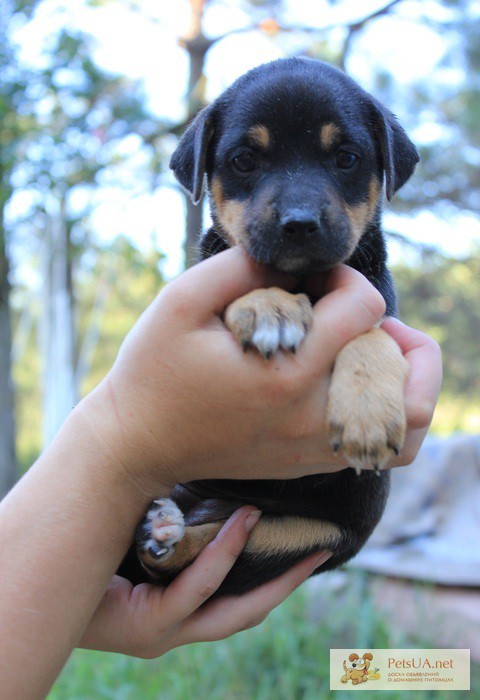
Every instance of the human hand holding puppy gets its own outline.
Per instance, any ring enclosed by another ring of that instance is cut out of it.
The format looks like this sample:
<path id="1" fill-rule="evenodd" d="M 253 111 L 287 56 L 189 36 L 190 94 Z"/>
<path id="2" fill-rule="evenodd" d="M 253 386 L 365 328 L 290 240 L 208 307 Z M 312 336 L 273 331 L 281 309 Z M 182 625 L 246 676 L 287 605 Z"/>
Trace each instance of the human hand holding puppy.
<path id="1" fill-rule="evenodd" d="M 382 297 L 364 277 L 347 266 L 340 266 L 328 275 L 326 293 L 315 306 L 312 328 L 295 356 L 279 353 L 269 362 L 254 354 L 244 354 L 234 338 L 224 327 L 221 318 L 225 307 L 233 300 L 257 286 L 288 284 L 288 278 L 253 262 L 240 246 L 203 262 L 168 285 L 141 318 L 125 341 L 114 366 L 106 379 L 88 399 L 87 419 L 97 428 L 101 426 L 107 440 L 142 492 L 157 496 L 167 494 L 176 482 L 202 478 L 291 478 L 318 472 L 345 468 L 346 462 L 332 455 L 325 424 L 328 384 L 335 357 L 349 341 L 372 328 L 382 318 L 385 307 Z M 424 396 L 408 397 L 407 406 L 413 407 L 417 402 L 423 406 L 423 416 L 416 427 L 426 430 L 433 414 L 437 385 L 438 363 L 434 362 L 419 391 L 434 383 L 427 409 Z M 409 432 L 401 458 L 393 463 L 409 463 L 415 456 L 421 440 Z M 435 343 L 424 336 L 430 353 L 437 354 Z M 310 287 L 318 291 L 319 283 L 312 280 Z"/>
<path id="2" fill-rule="evenodd" d="M 274 366 L 257 355 L 244 355 L 222 326 L 220 319 L 223 307 L 254 284 L 279 284 L 283 280 L 266 269 L 253 264 L 240 247 L 223 254 L 225 263 L 217 255 L 181 277 L 168 291 L 174 292 L 174 309 L 170 308 L 172 328 L 166 336 L 175 343 L 167 348 L 162 366 L 170 355 L 188 373 L 171 385 L 184 393 L 180 400 L 188 401 L 196 373 L 204 372 L 207 385 L 184 413 L 177 413 L 179 437 L 193 434 L 201 459 L 189 454 L 187 472 L 171 464 L 162 481 L 211 476 L 297 477 L 307 473 L 345 468 L 342 459 L 332 455 L 325 424 L 329 374 L 339 348 L 376 323 L 384 313 L 381 297 L 363 277 L 345 265 L 329 276 L 322 303 L 316 306 L 312 333 L 317 334 L 310 345 L 307 338 L 298 355 L 278 355 Z M 258 623 L 322 562 L 328 557 L 328 552 L 311 555 L 278 578 L 242 596 L 227 596 L 201 604 L 221 583 L 249 537 L 243 525 L 252 507 L 245 507 L 237 511 L 202 554 L 166 588 L 143 583 L 133 597 L 131 583 L 116 575 L 83 637 L 82 646 L 152 657 L 187 642 L 218 639 Z M 416 455 L 432 417 L 441 381 L 440 355 L 436 344 L 427 336 L 391 318 L 383 326 L 398 343 L 410 367 L 406 388 L 407 436 L 402 456 L 394 460 L 394 465 L 409 463 Z M 161 302 L 170 300 L 159 298 L 128 341 L 130 345 L 111 374 L 111 391 L 121 391 L 120 403 L 129 405 L 132 414 L 138 414 L 141 426 L 132 426 L 134 432 L 161 420 L 165 394 L 142 406 L 145 389 L 132 391 L 129 377 L 143 353 L 158 346 L 159 336 L 167 330 L 154 322 L 162 312 Z M 140 433 L 136 440 L 147 450 L 142 456 L 148 461 L 158 459 L 158 446 Z M 150 468 L 135 477 L 142 489 L 159 489 Z M 310 282 L 311 293 L 319 294 L 324 283 L 319 278 Z M 185 439 L 177 454 L 195 448 Z M 206 284 L 204 296 L 197 298 L 198 285 Z M 216 433 L 197 434 L 196 430 L 211 430 L 212 424 Z M 265 395 L 257 397 L 258 383 Z M 209 263 L 217 264 L 212 276 Z M 271 416 L 271 402 L 275 403 L 275 414 Z M 151 370 L 157 366 L 153 354 Z M 282 386 L 285 376 L 290 386 Z M 217 364 L 221 359 L 224 375 Z M 219 457 L 217 445 L 223 446 Z"/>
<path id="3" fill-rule="evenodd" d="M 240 478 L 294 477 L 321 469 L 342 469 L 341 459 L 331 456 L 324 421 L 329 376 L 336 353 L 347 341 L 372 327 L 383 315 L 382 298 L 361 275 L 343 266 L 330 274 L 327 293 L 315 307 L 312 330 L 296 356 L 278 355 L 272 363 L 244 353 L 220 321 L 224 307 L 236 297 L 256 287 L 283 282 L 277 276 L 254 264 L 239 247 L 202 263 L 165 288 L 132 330 L 106 380 L 76 407 L 49 448 L 0 505 L 0 575 L 3 585 L 0 607 L 1 627 L 9 630 L 0 660 L 2 685 L 8 697 L 43 698 L 71 651 L 82 640 L 86 646 L 144 655 L 160 654 L 179 644 L 231 634 L 257 622 L 317 566 L 313 556 L 275 581 L 229 603 L 227 616 L 221 599 L 197 611 L 233 564 L 247 533 L 241 526 L 246 513 L 213 545 L 173 585 L 179 596 L 182 621 L 174 617 L 165 630 L 166 606 L 171 610 L 171 598 L 145 584 L 134 594 L 126 581 L 102 599 L 150 499 L 165 494 L 174 482 L 216 476 Z M 425 336 L 401 328 L 402 348 L 410 363 L 410 381 L 407 387 L 407 416 L 416 420 L 409 430 L 402 458 L 406 463 L 414 457 L 432 416 L 440 381 L 438 347 Z"/>

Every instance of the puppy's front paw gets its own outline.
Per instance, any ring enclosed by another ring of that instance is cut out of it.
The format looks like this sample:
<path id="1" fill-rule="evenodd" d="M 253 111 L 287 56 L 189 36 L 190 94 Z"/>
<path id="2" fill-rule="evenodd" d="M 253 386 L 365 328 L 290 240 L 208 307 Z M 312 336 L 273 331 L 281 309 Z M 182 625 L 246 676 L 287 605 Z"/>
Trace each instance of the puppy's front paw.
<path id="1" fill-rule="evenodd" d="M 156 499 L 151 505 L 143 521 L 138 527 L 136 541 L 137 554 L 142 564 L 148 567 L 153 566 L 173 556 L 176 544 L 184 537 L 184 521 L 183 514 L 173 501 L 169 499 Z"/>
<path id="2" fill-rule="evenodd" d="M 225 315 L 225 324 L 245 349 L 252 347 L 262 354 L 267 359 L 275 352 L 281 348 L 295 353 L 312 323 L 312 310 L 310 301 L 305 294 L 291 294 L 279 288 L 269 288 L 271 289 L 255 290 L 235 301 L 228 308 Z"/>
<path id="3" fill-rule="evenodd" d="M 353 341 L 343 348 L 336 361 L 329 394 L 327 416 L 331 446 L 335 452 L 341 448 L 350 465 L 359 473 L 362 468 L 369 467 L 378 472 L 394 454 L 398 455 L 404 442 L 406 427 L 406 419 L 404 407 L 404 385 L 408 367 L 397 344 L 382 329 L 375 329 Z"/>

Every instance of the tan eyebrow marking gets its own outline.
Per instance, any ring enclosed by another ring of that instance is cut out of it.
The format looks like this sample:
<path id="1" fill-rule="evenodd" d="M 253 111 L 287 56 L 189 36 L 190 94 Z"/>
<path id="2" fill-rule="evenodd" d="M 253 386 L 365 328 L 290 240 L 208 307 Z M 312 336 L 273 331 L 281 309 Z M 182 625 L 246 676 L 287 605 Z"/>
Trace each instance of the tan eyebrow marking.
<path id="1" fill-rule="evenodd" d="M 269 131 L 266 126 L 259 124 L 251 127 L 249 130 L 247 135 L 254 144 L 255 145 L 265 150 L 269 148 L 270 142 L 270 135 Z"/>
<path id="2" fill-rule="evenodd" d="M 331 148 L 337 136 L 339 135 L 340 131 L 339 127 L 332 123 L 327 123 L 322 126 L 320 130 L 320 140 L 322 147 L 326 149 Z"/>

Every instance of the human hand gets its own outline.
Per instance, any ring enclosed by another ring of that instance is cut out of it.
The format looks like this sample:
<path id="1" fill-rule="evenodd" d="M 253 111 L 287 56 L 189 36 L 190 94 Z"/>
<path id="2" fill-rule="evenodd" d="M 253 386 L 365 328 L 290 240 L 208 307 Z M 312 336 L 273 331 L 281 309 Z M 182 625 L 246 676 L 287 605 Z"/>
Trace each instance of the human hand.
<path id="1" fill-rule="evenodd" d="M 165 492 L 176 482 L 202 478 L 291 478 L 318 471 L 318 463 L 331 463 L 336 470 L 342 466 L 331 453 L 325 423 L 328 384 L 335 357 L 343 345 L 370 328 L 381 319 L 385 307 L 383 298 L 361 274 L 343 265 L 329 275 L 327 294 L 315 304 L 313 324 L 296 356 L 280 352 L 268 362 L 254 353 L 245 353 L 220 319 L 224 309 L 233 301 L 254 288 L 293 283 L 269 269 L 254 262 L 241 247 L 235 247 L 196 266 L 165 287 L 134 327 L 121 348 L 117 361 L 104 382 L 87 399 L 88 412 L 95 432 L 109 443 L 111 452 L 147 494 L 153 497 Z"/>
<path id="2" fill-rule="evenodd" d="M 221 583 L 245 545 L 249 534 L 260 514 L 253 506 L 243 506 L 232 515 L 215 538 L 201 553 L 197 559 L 166 588 L 149 584 L 141 584 L 134 587 L 124 578 L 114 576 L 79 645 L 85 648 L 122 653 L 143 658 L 155 658 L 178 646 L 193 642 L 218 640 L 257 625 L 320 565 L 330 557 L 329 552 L 318 552 L 307 557 L 281 576 L 242 596 L 227 596 L 207 601 Z"/>
<path id="3" fill-rule="evenodd" d="M 382 323 L 382 327 L 398 344 L 410 368 L 405 389 L 405 407 L 407 419 L 407 429 L 406 438 L 401 455 L 386 466 L 402 466 L 410 464 L 415 458 L 422 444 L 432 420 L 441 387 L 442 377 L 442 360 L 440 347 L 434 340 L 427 335 L 406 325 L 397 319 L 389 318 Z"/>
<path id="4" fill-rule="evenodd" d="M 143 491 L 153 497 L 168 492 L 175 482 L 203 478 L 289 478 L 343 468 L 346 463 L 331 453 L 325 419 L 328 387 L 335 357 L 346 342 L 371 329 L 381 318 L 385 309 L 384 299 L 361 274 L 346 266 L 338 266 L 327 277 L 323 295 L 315 305 L 312 328 L 295 356 L 280 352 L 268 362 L 253 352 L 245 354 L 221 320 L 222 312 L 234 300 L 256 287 L 291 286 L 293 281 L 255 262 L 238 246 L 199 264 L 165 287 L 134 327 L 122 347 L 115 366 L 97 390 L 88 398 L 89 414 L 95 430 L 108 440 L 113 453 Z M 409 382 L 407 412 L 424 403 L 425 383 Z M 422 428 L 415 424 L 415 435 L 407 435 L 406 451 L 396 463 L 407 463 L 418 448 Z M 433 342 L 408 355 L 415 376 L 416 366 L 435 353 Z M 429 394 L 435 395 L 438 382 L 429 371 Z M 431 415 L 424 411 L 425 424 L 431 420 Z"/>

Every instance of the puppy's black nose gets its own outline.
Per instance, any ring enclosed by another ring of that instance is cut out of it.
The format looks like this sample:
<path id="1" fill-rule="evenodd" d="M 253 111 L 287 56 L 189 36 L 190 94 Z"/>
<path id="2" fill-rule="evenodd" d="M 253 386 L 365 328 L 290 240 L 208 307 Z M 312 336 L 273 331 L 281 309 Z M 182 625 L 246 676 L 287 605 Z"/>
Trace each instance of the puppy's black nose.
<path id="1" fill-rule="evenodd" d="M 280 223 L 282 228 L 285 233 L 299 236 L 316 234 L 319 230 L 319 220 L 315 217 L 311 211 L 299 209 L 290 210 L 281 220 Z"/>

